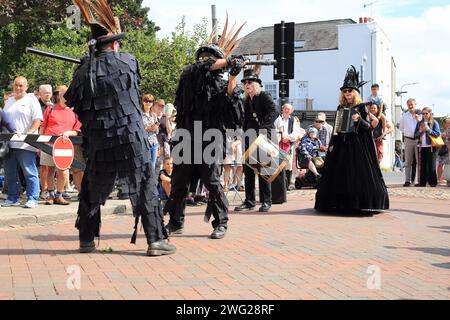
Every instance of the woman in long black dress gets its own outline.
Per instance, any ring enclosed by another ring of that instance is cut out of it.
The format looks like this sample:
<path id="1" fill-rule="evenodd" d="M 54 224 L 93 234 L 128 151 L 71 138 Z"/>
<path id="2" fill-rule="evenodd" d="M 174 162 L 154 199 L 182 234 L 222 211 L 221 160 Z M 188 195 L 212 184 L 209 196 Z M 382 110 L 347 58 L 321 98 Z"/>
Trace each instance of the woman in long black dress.
<path id="1" fill-rule="evenodd" d="M 378 162 L 372 135 L 372 129 L 378 124 L 378 120 L 368 112 L 367 105 L 362 103 L 359 93 L 359 88 L 367 82 L 359 82 L 359 75 L 354 66 L 350 66 L 347 72 L 341 92 L 339 108 L 349 108 L 351 113 L 351 124 L 349 132 L 334 133 L 326 158 L 323 176 L 319 183 L 316 196 L 315 209 L 321 212 L 336 211 L 341 213 L 352 212 L 377 212 L 389 208 L 389 200 L 387 191 Z"/>

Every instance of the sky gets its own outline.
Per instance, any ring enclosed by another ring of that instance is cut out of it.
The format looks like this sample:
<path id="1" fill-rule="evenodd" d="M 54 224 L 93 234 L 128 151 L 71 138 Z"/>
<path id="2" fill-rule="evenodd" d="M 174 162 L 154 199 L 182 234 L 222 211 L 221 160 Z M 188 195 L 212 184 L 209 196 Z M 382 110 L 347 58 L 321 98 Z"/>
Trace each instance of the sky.
<path id="1" fill-rule="evenodd" d="M 408 97 L 414 97 L 417 101 L 418 106 L 432 106 L 436 116 L 450 115 L 450 0 L 393 0 L 295 0 L 277 0 L 243 1 L 233 0 L 199 1 L 173 0 L 169 1 L 155 0 L 144 0 L 144 5 L 150 8 L 149 17 L 162 29 L 158 33 L 158 37 L 168 37 L 185 15 L 188 30 L 202 22 L 202 18 L 207 18 L 211 27 L 211 5 L 215 4 L 217 8 L 217 17 L 220 23 L 228 11 L 231 21 L 248 22 L 242 31 L 243 36 L 261 27 L 270 26 L 281 21 L 300 23 L 325 20 L 350 18 L 356 21 L 362 16 L 373 16 L 391 40 L 393 53 L 397 69 L 397 89 L 407 91 L 403 96 L 403 108 Z M 406 85 L 411 83 L 419 83 L 414 85 Z"/>

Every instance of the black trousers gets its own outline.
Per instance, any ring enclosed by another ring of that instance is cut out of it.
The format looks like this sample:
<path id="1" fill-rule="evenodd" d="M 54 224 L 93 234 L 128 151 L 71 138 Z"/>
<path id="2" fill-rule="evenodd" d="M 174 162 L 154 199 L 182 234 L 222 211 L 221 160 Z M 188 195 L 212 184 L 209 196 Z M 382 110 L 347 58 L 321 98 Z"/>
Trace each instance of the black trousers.
<path id="1" fill-rule="evenodd" d="M 291 184 L 292 170 L 291 171 L 287 170 L 286 171 L 286 190 L 289 190 L 290 184 Z"/>
<path id="2" fill-rule="evenodd" d="M 91 175 L 89 171 L 86 171 L 83 178 L 78 211 L 78 217 L 75 225 L 79 231 L 79 240 L 85 242 L 90 242 L 100 236 L 101 218 L 101 205 L 104 205 L 116 182 L 116 175 L 112 174 L 108 179 L 100 179 Z M 126 186 L 129 193 L 134 215 L 137 219 L 135 228 L 136 232 L 139 217 L 142 222 L 143 229 L 149 245 L 160 240 L 167 238 L 167 234 L 164 228 L 163 221 L 163 217 L 159 203 L 156 181 L 154 178 L 146 178 L 141 181 L 139 188 Z M 135 235 L 133 237 L 135 241 Z"/>
<path id="3" fill-rule="evenodd" d="M 191 181 L 193 176 L 198 175 L 201 181 L 209 192 L 209 198 L 205 214 L 208 221 L 211 215 L 215 218 L 212 222 L 213 229 L 219 226 L 227 227 L 228 217 L 228 201 L 225 195 L 220 181 L 221 171 L 221 167 L 217 164 L 175 164 L 174 167 L 171 180 L 171 194 L 166 204 L 164 211 L 170 213 L 170 224 L 176 227 L 183 227 L 185 219 L 186 196 L 190 188 Z"/>
<path id="4" fill-rule="evenodd" d="M 414 183 L 416 177 L 417 167 L 417 162 L 415 156 L 413 159 L 412 165 L 411 178 L 411 182 Z"/>
<path id="5" fill-rule="evenodd" d="M 435 150 L 431 147 L 419 147 L 419 165 L 418 163 L 419 171 L 419 186 L 426 186 L 427 182 L 431 186 L 436 186 L 438 182 L 437 181 L 436 165 L 437 157 Z"/>
<path id="6" fill-rule="evenodd" d="M 245 189 L 246 197 L 245 201 L 252 206 L 256 206 L 256 201 L 255 178 L 255 174 L 252 168 L 246 165 L 244 166 L 245 182 Z M 271 193 L 271 184 L 264 179 L 258 175 L 261 199 L 260 200 L 261 203 L 266 203 L 270 205 L 272 204 Z"/>

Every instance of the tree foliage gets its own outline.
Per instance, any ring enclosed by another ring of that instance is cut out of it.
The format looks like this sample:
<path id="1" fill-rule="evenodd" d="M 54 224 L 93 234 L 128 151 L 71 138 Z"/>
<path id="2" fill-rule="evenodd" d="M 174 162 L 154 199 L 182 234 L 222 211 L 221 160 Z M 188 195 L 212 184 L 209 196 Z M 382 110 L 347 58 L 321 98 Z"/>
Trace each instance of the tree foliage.
<path id="1" fill-rule="evenodd" d="M 53 43 L 53 39 L 63 40 L 67 38 L 76 37 L 73 33 L 66 29 L 67 9 L 72 4 L 72 0 L 0 0 L 0 88 L 4 88 L 10 85 L 12 78 L 16 75 L 18 70 L 26 69 L 31 60 L 25 53 L 25 47 L 34 46 L 56 52 L 65 47 Z M 159 29 L 148 17 L 149 8 L 142 7 L 142 0 L 110 0 L 110 4 L 113 9 L 114 14 L 118 16 L 125 31 L 139 30 L 149 36 L 154 36 Z M 81 34 L 86 34 L 84 42 L 88 35 L 82 30 Z M 66 54 L 73 53 L 66 50 Z M 71 50 L 71 45 L 66 49 Z M 60 62 L 55 64 L 59 66 Z"/>
<path id="2" fill-rule="evenodd" d="M 206 20 L 195 26 L 192 31 L 186 30 L 184 18 L 171 36 L 160 40 L 155 35 L 136 28 L 129 28 L 126 38 L 123 43 L 122 51 L 132 53 L 140 63 L 142 77 L 141 86 L 141 93 L 150 93 L 167 101 L 173 101 L 178 83 L 179 77 L 184 67 L 194 61 L 196 50 L 201 42 L 205 41 L 207 36 L 206 27 Z M 76 67 L 70 63 L 29 54 L 23 56 L 21 66 L 14 68 L 14 75 L 22 75 L 28 78 L 30 89 L 35 89 L 42 84 L 50 84 L 54 86 L 64 84 L 69 85 Z M 69 30 L 64 26 L 53 29 L 42 37 L 41 41 L 35 43 L 33 47 L 46 51 L 67 56 L 80 58 L 87 54 L 86 40 L 89 34 L 89 28 L 85 27 L 80 32 Z"/>

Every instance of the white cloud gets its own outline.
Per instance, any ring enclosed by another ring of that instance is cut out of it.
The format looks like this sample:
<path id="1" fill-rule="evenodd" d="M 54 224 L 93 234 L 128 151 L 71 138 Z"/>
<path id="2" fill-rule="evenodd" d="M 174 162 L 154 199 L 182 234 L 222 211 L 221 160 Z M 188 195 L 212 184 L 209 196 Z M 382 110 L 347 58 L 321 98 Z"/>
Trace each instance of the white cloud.
<path id="1" fill-rule="evenodd" d="M 371 7 L 363 8 L 363 4 L 375 2 L 371 0 L 343 0 L 339 1 L 325 0 L 318 1 L 310 0 L 283 0 L 239 1 L 235 0 L 206 2 L 202 1 L 158 1 L 144 0 L 144 5 L 150 6 L 150 18 L 161 27 L 160 37 L 169 35 L 180 21 L 182 16 L 185 15 L 188 28 L 201 21 L 205 17 L 210 20 L 211 14 L 211 4 L 217 4 L 217 16 L 222 25 L 227 9 L 232 21 L 243 22 L 247 20 L 247 24 L 242 34 L 244 35 L 260 27 L 273 25 L 283 20 L 287 22 L 306 22 L 323 20 L 353 18 L 356 22 L 360 16 L 368 16 L 372 11 L 381 27 L 392 41 L 394 56 L 397 66 L 397 84 L 398 90 L 403 83 L 420 82 L 420 85 L 405 87 L 409 95 L 416 98 L 420 106 L 430 106 L 435 105 L 435 112 L 439 115 L 450 114 L 450 51 L 450 4 L 445 6 L 430 8 L 418 17 L 404 17 L 396 18 L 400 13 L 418 11 L 414 9 L 419 5 L 417 0 L 398 0 L 394 2 L 385 0 L 379 0 Z"/>

